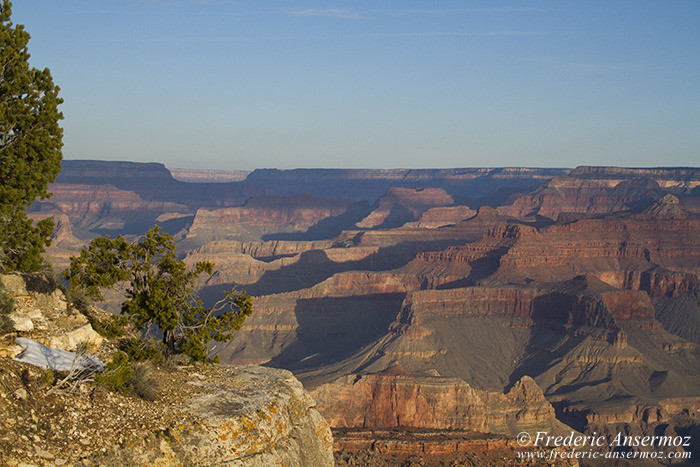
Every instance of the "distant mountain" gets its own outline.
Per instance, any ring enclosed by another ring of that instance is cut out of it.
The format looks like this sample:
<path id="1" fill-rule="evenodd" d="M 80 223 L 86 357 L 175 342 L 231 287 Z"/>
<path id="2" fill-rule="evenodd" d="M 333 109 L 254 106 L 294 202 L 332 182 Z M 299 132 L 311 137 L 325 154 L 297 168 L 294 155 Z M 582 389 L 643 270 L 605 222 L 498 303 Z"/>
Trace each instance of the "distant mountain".
<path id="1" fill-rule="evenodd" d="M 525 189 L 535 187 L 553 177 L 567 175 L 571 169 L 547 168 L 456 168 L 452 169 L 297 169 L 289 170 L 267 169 L 256 169 L 246 179 L 246 183 L 273 190 L 281 194 L 297 194 L 302 187 L 312 195 L 333 198 L 374 201 L 386 193 L 389 188 L 396 187 L 416 189 L 425 188 L 443 188 L 449 195 L 475 197 L 487 195 L 495 192 L 502 187 L 519 187 Z"/>
<path id="2" fill-rule="evenodd" d="M 172 175 L 176 180 L 191 183 L 222 183 L 243 181 L 250 173 L 250 171 L 224 170 L 202 169 L 168 168 Z"/>

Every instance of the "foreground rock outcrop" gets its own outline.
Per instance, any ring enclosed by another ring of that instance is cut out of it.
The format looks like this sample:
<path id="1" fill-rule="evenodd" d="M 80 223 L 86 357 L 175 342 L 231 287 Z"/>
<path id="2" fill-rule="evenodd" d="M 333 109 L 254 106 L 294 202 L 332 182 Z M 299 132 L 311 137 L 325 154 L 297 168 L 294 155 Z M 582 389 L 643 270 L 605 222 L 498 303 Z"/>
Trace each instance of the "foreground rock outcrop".
<path id="1" fill-rule="evenodd" d="M 79 311 L 67 305 L 63 294 L 44 275 L 0 275 L 3 290 L 16 302 L 9 316 L 15 330 L 4 328 L 0 331 L 0 465 L 163 466 L 179 465 L 284 466 L 333 466 L 333 438 L 328 424 L 315 407 L 315 402 L 290 371 L 253 366 L 231 366 L 217 365 L 179 366 L 172 361 L 144 364 L 147 376 L 140 380 L 141 387 L 147 386 L 153 398 L 143 399 L 137 386 L 122 385 L 117 392 L 109 391 L 110 384 L 97 382 L 89 373 L 70 375 L 75 367 L 70 361 L 56 367 L 55 349 L 74 350 L 84 342 L 91 343 L 91 350 L 105 363 L 111 359 L 119 343 L 99 336 Z M 36 355 L 21 362 L 23 349 L 16 342 L 52 356 L 42 368 Z M 61 351 L 61 357 L 73 356 L 78 362 L 85 357 Z M 48 347 L 38 346 L 33 341 L 40 341 Z"/>
<path id="2" fill-rule="evenodd" d="M 0 428 L 0 465 L 34 465 L 130 466 L 204 466 L 219 465 L 242 466 L 333 466 L 333 439 L 329 426 L 315 408 L 315 403 L 294 376 L 288 371 L 253 366 L 185 368 L 176 371 L 160 368 L 153 371 L 160 384 L 158 400 L 150 403 L 133 394 L 113 393 L 87 382 L 70 391 L 52 391 L 47 385 L 47 371 L 5 358 L 0 358 L 0 409 L 4 421 Z"/>
<path id="3" fill-rule="evenodd" d="M 289 371 L 253 366 L 219 367 L 216 372 L 204 376 L 195 374 L 187 383 L 198 388 L 196 394 L 185 401 L 184 405 L 172 408 L 183 414 L 182 420 L 166 427 L 162 434 L 148 435 L 142 439 L 128 442 L 99 458 L 100 465 L 152 465 L 160 463 L 166 465 L 296 466 L 330 466 L 334 464 L 332 451 L 333 439 L 329 426 L 315 408 L 315 403 L 296 378 Z"/>
<path id="4" fill-rule="evenodd" d="M 76 309 L 69 306 L 64 295 L 51 281 L 44 277 L 36 275 L 9 274 L 0 276 L 0 286 L 14 298 L 14 311 L 8 315 L 13 322 L 14 328 L 24 336 L 30 335 L 33 340 L 49 347 L 62 350 L 72 351 L 81 343 L 87 343 L 93 348 L 99 347 L 104 339 L 94 331 L 87 318 Z M 0 344 L 0 356 L 15 357 L 20 349 L 12 342 L 8 342 L 4 345 Z"/>

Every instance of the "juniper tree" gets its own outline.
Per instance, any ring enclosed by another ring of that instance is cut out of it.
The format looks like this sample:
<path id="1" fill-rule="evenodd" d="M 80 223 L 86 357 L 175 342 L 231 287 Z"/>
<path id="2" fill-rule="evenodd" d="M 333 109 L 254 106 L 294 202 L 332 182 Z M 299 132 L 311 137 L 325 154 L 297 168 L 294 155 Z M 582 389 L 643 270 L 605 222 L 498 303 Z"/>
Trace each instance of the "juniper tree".
<path id="1" fill-rule="evenodd" d="M 35 227 L 25 213 L 26 208 L 38 198 L 49 197 L 47 186 L 59 174 L 61 166 L 62 131 L 58 122 L 64 117 L 57 109 L 62 100 L 58 95 L 59 89 L 53 82 L 49 69 L 39 70 L 29 66 L 29 53 L 27 47 L 30 36 L 24 29 L 24 25 L 14 25 L 11 20 L 11 2 L 3 0 L 0 6 L 0 271 L 16 270 L 31 271 L 38 269 L 42 263 L 41 255 L 48 243 L 54 225 L 50 219 L 41 220 Z"/>
<path id="2" fill-rule="evenodd" d="M 161 333 L 168 353 L 182 352 L 195 361 L 207 361 L 206 344 L 211 340 L 228 341 L 252 312 L 252 298 L 245 293 L 232 289 L 212 307 L 207 308 L 195 295 L 197 278 L 203 273 L 212 274 L 213 266 L 211 262 L 198 262 L 189 270 L 184 261 L 177 259 L 174 239 L 156 226 L 136 241 L 129 242 L 121 236 L 112 239 L 108 236 L 96 238 L 75 257 L 71 258 L 70 267 L 63 275 L 70 281 L 70 291 L 84 294 L 92 299 L 102 300 L 102 289 L 125 283 L 127 287 L 125 292 L 126 298 L 122 305 L 122 313 L 139 329 L 146 332 L 154 325 Z"/>

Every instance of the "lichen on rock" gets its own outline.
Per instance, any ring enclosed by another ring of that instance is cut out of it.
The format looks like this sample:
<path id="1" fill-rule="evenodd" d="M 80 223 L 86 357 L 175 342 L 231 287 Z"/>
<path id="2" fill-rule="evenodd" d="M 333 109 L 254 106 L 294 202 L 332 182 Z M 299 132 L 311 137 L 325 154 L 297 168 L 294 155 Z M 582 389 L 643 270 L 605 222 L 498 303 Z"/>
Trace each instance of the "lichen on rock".
<path id="1" fill-rule="evenodd" d="M 116 448 L 97 461 L 104 465 L 117 465 L 123 464 L 146 465 L 162 463 L 166 465 L 295 466 L 333 466 L 333 440 L 329 425 L 316 409 L 314 401 L 289 371 L 255 366 L 222 366 L 208 370 L 206 377 L 198 378 L 196 373 L 187 384 L 198 387 L 198 393 L 176 409 L 183 412 L 182 422 L 167 427 L 157 436 L 149 436 L 139 443 L 134 443 Z"/>

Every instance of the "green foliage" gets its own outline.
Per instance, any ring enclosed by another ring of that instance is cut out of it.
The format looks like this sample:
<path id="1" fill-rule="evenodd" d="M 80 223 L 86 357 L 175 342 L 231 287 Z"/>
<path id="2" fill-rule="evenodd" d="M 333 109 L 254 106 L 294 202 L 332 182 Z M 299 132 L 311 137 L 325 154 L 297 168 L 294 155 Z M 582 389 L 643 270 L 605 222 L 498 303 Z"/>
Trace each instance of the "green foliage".
<path id="1" fill-rule="evenodd" d="M 121 351 L 117 351 L 113 357 L 111 362 L 108 363 L 102 373 L 95 376 L 95 380 L 97 383 L 107 387 L 112 390 L 117 391 L 121 391 L 126 389 L 125 386 L 131 378 L 133 373 L 133 369 L 127 354 Z"/>
<path id="2" fill-rule="evenodd" d="M 6 315 L 1 315 L 0 313 L 0 335 L 8 334 L 14 332 L 15 330 L 14 326 L 14 322 Z"/>
<path id="3" fill-rule="evenodd" d="M 132 338 L 130 339 L 124 339 L 120 341 L 119 348 L 129 356 L 131 360 L 138 362 L 147 361 L 156 361 L 161 359 L 163 355 L 161 348 L 158 344 L 152 340 L 138 339 Z"/>
<path id="4" fill-rule="evenodd" d="M 14 299 L 5 289 L 2 283 L 0 281 L 0 335 L 8 334 L 15 331 L 14 322 L 7 315 L 14 311 L 15 305 Z"/>
<path id="5" fill-rule="evenodd" d="M 96 319 L 89 319 L 90 323 L 93 329 L 104 338 L 110 339 L 124 336 L 126 332 L 125 328 L 129 322 L 125 316 L 113 315 L 108 318 L 103 320 Z"/>
<path id="6" fill-rule="evenodd" d="M 53 369 L 47 369 L 40 377 L 38 383 L 40 387 L 52 386 L 56 383 L 57 379 L 56 375 Z"/>
<path id="7" fill-rule="evenodd" d="M 66 295 L 66 299 L 68 303 L 84 315 L 90 319 L 90 313 L 89 308 L 92 304 L 91 300 L 83 294 L 69 288 L 63 292 Z"/>
<path id="8" fill-rule="evenodd" d="M 157 380 L 153 378 L 151 365 L 144 363 L 133 363 L 127 354 L 122 351 L 117 351 L 102 373 L 95 376 L 95 381 L 99 384 L 113 391 L 122 392 L 132 390 L 138 395 L 146 400 L 152 401 L 156 400 L 159 387 Z"/>
<path id="9" fill-rule="evenodd" d="M 231 339 L 234 331 L 240 328 L 247 317 L 252 313 L 253 298 L 244 293 L 240 293 L 235 290 L 230 290 L 214 309 L 214 313 L 202 307 L 201 301 L 195 301 L 194 305 L 186 309 L 182 316 L 182 327 L 186 330 L 184 334 L 184 341 L 182 345 L 182 352 L 187 355 L 194 361 L 207 361 L 206 345 L 210 340 L 227 341 Z M 221 310 L 227 310 L 221 314 Z"/>
<path id="10" fill-rule="evenodd" d="M 99 301 L 103 299 L 101 289 L 112 287 L 117 283 L 129 280 L 131 265 L 136 262 L 132 244 L 128 243 L 121 235 L 114 240 L 108 236 L 96 238 L 86 247 L 81 250 L 79 256 L 71 258 L 69 269 L 64 271 L 64 277 L 70 281 L 70 289 L 71 296 L 83 296 L 91 300 Z"/>
<path id="11" fill-rule="evenodd" d="M 45 249 L 51 242 L 50 237 L 53 231 L 53 223 L 51 219 L 43 219 L 34 226 L 24 211 L 25 206 L 15 206 L 5 205 L 2 194 L 2 190 L 0 187 L 0 271 L 5 272 L 15 271 L 28 272 L 34 272 L 40 270 L 44 262 L 42 255 Z M 0 160 L 2 160 L 2 152 L 0 149 Z M 2 173 L 0 173 L 0 179 L 2 179 Z"/>
<path id="12" fill-rule="evenodd" d="M 108 236 L 96 238 L 75 257 L 71 259 L 70 267 L 65 273 L 65 277 L 70 280 L 71 293 L 82 293 L 96 300 L 102 299 L 102 289 L 124 282 L 129 284 L 125 294 L 126 298 L 122 306 L 122 312 L 138 330 L 149 332 L 155 326 L 163 335 L 163 341 L 169 356 L 179 351 L 189 356 L 192 361 L 207 361 L 206 344 L 212 339 L 228 341 L 252 312 L 252 299 L 244 292 L 231 290 L 213 308 L 205 308 L 200 300 L 195 298 L 196 279 L 204 272 L 211 274 L 214 266 L 208 262 L 198 262 L 189 270 L 184 261 L 176 259 L 174 239 L 155 226 L 136 242 L 130 243 L 120 236 L 114 239 Z"/>
<path id="13" fill-rule="evenodd" d="M 42 220 L 35 227 L 25 213 L 25 209 L 38 198 L 46 198 L 50 196 L 47 190 L 48 185 L 58 175 L 61 166 L 62 130 L 58 123 L 64 116 L 57 110 L 62 101 L 58 96 L 59 88 L 55 86 L 48 69 L 40 70 L 30 67 L 27 46 L 30 37 L 22 25 L 14 25 L 11 21 L 11 2 L 3 0 L 0 7 L 0 108 L 0 271 L 20 270 L 26 272 L 38 271 L 43 263 L 41 256 L 53 230 L 53 222 L 49 219 Z"/>
<path id="14" fill-rule="evenodd" d="M 0 283 L 0 315 L 5 315 L 10 313 L 14 311 L 15 305 L 15 301 L 13 297 L 6 291 L 2 283 Z"/>

